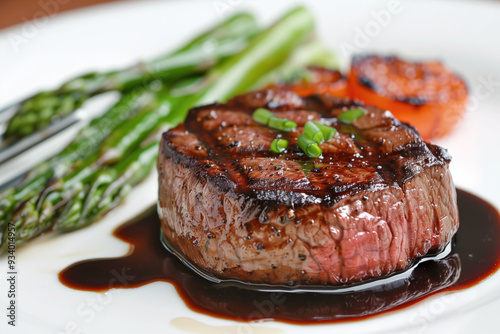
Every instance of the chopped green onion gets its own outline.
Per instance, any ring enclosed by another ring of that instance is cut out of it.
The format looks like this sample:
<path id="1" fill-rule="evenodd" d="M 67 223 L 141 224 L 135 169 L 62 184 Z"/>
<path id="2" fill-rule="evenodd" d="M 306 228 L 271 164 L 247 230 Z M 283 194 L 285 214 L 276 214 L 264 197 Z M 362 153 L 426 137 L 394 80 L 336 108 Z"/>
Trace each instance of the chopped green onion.
<path id="1" fill-rule="evenodd" d="M 259 108 L 254 111 L 252 116 L 254 121 L 264 125 L 268 125 L 269 127 L 277 129 L 283 131 L 292 131 L 296 129 L 297 125 L 296 123 L 290 120 L 283 118 L 275 117 L 272 112 L 264 108 Z"/>
<path id="2" fill-rule="evenodd" d="M 296 122 L 290 120 L 286 120 L 284 127 L 284 131 L 294 131 L 297 127 L 297 126 Z"/>
<path id="3" fill-rule="evenodd" d="M 270 148 L 272 152 L 277 153 L 281 153 L 287 149 L 289 143 L 288 140 L 282 139 L 274 139 L 271 143 Z"/>
<path id="4" fill-rule="evenodd" d="M 322 150 L 316 142 L 310 138 L 305 134 L 300 134 L 297 140 L 298 145 L 304 152 L 308 156 L 312 158 L 317 158 L 322 155 Z"/>
<path id="5" fill-rule="evenodd" d="M 365 112 L 361 109 L 357 108 L 355 109 L 351 109 L 346 111 L 342 113 L 338 116 L 338 120 L 344 123 L 351 123 L 353 122 L 365 114 Z"/>
<path id="6" fill-rule="evenodd" d="M 274 115 L 272 112 L 264 108 L 258 108 L 253 114 L 253 120 L 261 124 L 267 125 L 269 122 L 269 121 Z"/>
<path id="7" fill-rule="evenodd" d="M 311 121 L 306 122 L 306 123 L 304 127 L 304 134 L 311 138 L 312 139 L 317 143 L 319 144 L 323 142 L 324 141 L 324 137 L 322 132 L 318 126 Z"/>
<path id="8" fill-rule="evenodd" d="M 334 137 L 337 132 L 337 131 L 335 128 L 322 124 L 318 122 L 313 121 L 314 124 L 319 128 L 323 135 L 325 141 L 327 141 Z"/>
<path id="9" fill-rule="evenodd" d="M 275 117 L 271 117 L 268 123 L 269 127 L 284 131 L 293 131 L 297 127 L 296 123 L 287 119 Z"/>

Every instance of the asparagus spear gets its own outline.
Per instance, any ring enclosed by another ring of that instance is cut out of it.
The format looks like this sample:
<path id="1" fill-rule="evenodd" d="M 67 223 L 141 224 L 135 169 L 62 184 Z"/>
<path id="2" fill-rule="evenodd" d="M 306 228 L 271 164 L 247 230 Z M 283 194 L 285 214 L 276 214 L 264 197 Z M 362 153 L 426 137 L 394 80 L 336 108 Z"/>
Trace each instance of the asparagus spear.
<path id="1" fill-rule="evenodd" d="M 129 121 L 124 115 L 130 113 L 130 101 L 135 101 L 133 96 L 121 101 L 113 108 L 104 115 L 111 116 L 121 116 L 114 111 L 122 111 L 121 118 L 116 117 L 111 120 L 104 117 L 95 120 L 93 127 L 85 128 L 77 137 L 74 143 L 69 146 L 58 155 L 53 158 L 48 162 L 62 164 L 60 171 L 54 174 L 38 172 L 27 185 L 36 184 L 36 186 L 30 186 L 28 192 L 21 186 L 19 194 L 23 196 L 24 201 L 13 201 L 19 204 L 12 208 L 12 221 L 16 229 L 23 230 L 22 237 L 17 238 L 17 242 L 21 243 L 51 228 L 61 208 L 69 202 L 74 206 L 79 202 L 72 199 L 83 191 L 85 187 L 100 170 L 104 161 L 101 157 L 109 157 L 115 154 L 105 151 L 107 139 L 114 138 L 117 133 L 123 134 L 121 142 L 115 142 L 119 148 L 125 148 L 124 155 L 140 143 L 132 139 L 142 133 L 145 126 L 150 126 L 160 117 L 168 113 L 175 98 L 163 91 L 155 93 L 143 90 L 143 94 L 147 94 L 151 98 L 129 119 L 135 121 L 135 126 L 128 128 Z M 37 196 L 37 204 L 35 207 L 29 198 Z M 40 166 L 39 171 L 48 171 L 47 164 Z M 108 127 L 100 128 L 108 123 L 114 125 L 112 132 Z M 73 161 L 71 165 L 64 165 L 69 160 Z M 25 223 L 25 217 L 29 217 L 29 223 Z M 9 191 L 10 198 L 14 199 L 13 195 Z M 127 132 L 122 128 L 125 123 Z M 90 143 L 86 142 L 90 139 L 94 140 Z M 98 132 L 99 128 L 103 132 Z"/>
<path id="2" fill-rule="evenodd" d="M 65 231 L 69 231 L 83 227 L 88 225 L 107 212 L 119 204 L 126 194 L 131 190 L 132 186 L 147 176 L 151 170 L 156 161 L 158 152 L 158 141 L 156 140 L 136 150 L 130 155 L 116 164 L 108 168 L 101 170 L 94 180 L 88 192 L 81 191 L 76 198 L 61 215 L 54 226 L 54 230 Z M 86 194 L 85 198 L 82 194 Z"/>
<path id="3" fill-rule="evenodd" d="M 47 162 L 37 167 L 30 177 L 30 181 L 13 192 L 9 189 L 10 213 L 7 206 L 0 218 L 0 222 L 6 222 L 10 218 L 16 229 L 24 230 L 16 240 L 20 243 L 41 233 L 52 227 L 54 217 L 60 208 L 82 190 L 84 184 L 90 182 L 101 166 L 99 159 L 99 147 L 105 138 L 121 124 L 131 114 L 135 114 L 135 118 L 150 110 L 163 110 L 168 102 L 161 94 L 141 89 L 141 93 L 127 95 L 100 118 L 94 120 L 89 127 L 83 129 L 72 144 Z M 31 197 L 37 197 L 37 205 L 33 206 Z M 29 224 L 25 222 L 25 217 L 30 217 Z M 54 174 L 52 170 L 48 166 L 54 167 Z M 142 100 L 142 104 L 137 103 Z"/>
<path id="4" fill-rule="evenodd" d="M 261 77 L 254 85 L 251 90 L 259 89 L 279 82 L 291 82 L 298 77 L 301 77 L 308 74 L 307 66 L 317 66 L 334 69 L 339 67 L 336 57 L 318 40 L 313 40 L 298 47 L 283 64 Z"/>
<path id="5" fill-rule="evenodd" d="M 238 14 L 194 39 L 174 52 L 123 70 L 101 73 L 91 73 L 71 80 L 55 90 L 41 92 L 23 102 L 9 122 L 4 137 L 22 137 L 46 126 L 54 120 L 67 115 L 79 107 L 89 98 L 97 94 L 113 90 L 123 91 L 142 84 L 158 79 L 173 82 L 180 78 L 205 71 L 221 60 L 235 54 L 244 48 L 257 31 L 257 26 L 254 18 L 248 14 Z"/>
<path id="6" fill-rule="evenodd" d="M 14 210 L 18 210 L 23 203 L 43 190 L 47 183 L 52 178 L 58 178 L 64 175 L 81 161 L 94 152 L 100 144 L 109 134 L 115 128 L 125 120 L 137 113 L 140 109 L 153 103 L 155 94 L 148 90 L 140 88 L 125 95 L 116 104 L 100 117 L 93 120 L 88 126 L 81 130 L 78 136 L 62 152 L 31 170 L 23 181 L 16 187 L 10 188 L 0 193 L 0 228 L 10 220 L 11 215 Z M 2 234 L 0 231 L 0 241 Z"/>
<path id="7" fill-rule="evenodd" d="M 173 104 L 191 94 L 192 87 L 196 88 L 201 77 L 196 76 L 179 81 L 170 89 L 160 93 L 162 103 L 154 108 L 148 109 L 134 117 L 129 119 L 116 128 L 113 132 L 102 144 L 99 149 L 100 153 L 100 163 L 108 165 L 114 163 L 120 160 L 147 137 L 153 133 L 155 129 L 161 127 L 164 119 L 168 116 Z"/>
<path id="8" fill-rule="evenodd" d="M 120 152 L 129 152 L 133 148 L 133 153 L 114 165 L 115 158 L 106 161 L 111 164 L 100 171 L 92 169 L 93 162 L 82 163 L 81 169 L 89 168 L 96 173 L 84 174 L 93 177 L 93 181 L 89 187 L 83 186 L 87 180 L 78 172 L 73 176 L 61 180 L 57 189 L 46 188 L 42 195 L 35 195 L 37 205 L 30 199 L 24 207 L 22 214 L 15 213 L 15 217 L 19 219 L 15 225 L 19 234 L 24 237 L 18 242 L 26 241 L 52 226 L 56 218 L 60 217 L 54 228 L 58 230 L 73 230 L 87 225 L 103 214 L 119 204 L 132 185 L 144 178 L 156 160 L 157 152 L 157 142 L 136 150 L 133 145 L 146 135 L 150 135 L 160 126 L 165 124 L 174 125 L 183 120 L 189 108 L 205 102 L 226 99 L 235 93 L 248 90 L 264 74 L 280 64 L 297 45 L 302 42 L 313 31 L 312 17 L 305 9 L 300 8 L 292 11 L 270 28 L 256 37 L 257 43 L 252 42 L 247 48 L 221 65 L 208 72 L 200 91 L 175 99 L 169 94 L 164 95 L 171 111 L 167 113 L 159 108 L 154 108 L 150 112 L 158 117 L 159 122 L 153 126 L 153 122 L 145 121 L 147 118 L 136 116 L 132 119 L 136 122 L 135 126 L 127 125 L 129 131 L 136 131 L 131 141 L 125 139 L 129 134 L 122 132 L 124 143 L 117 139 L 112 140 L 121 145 Z M 145 127 L 152 131 L 144 131 Z M 27 216 L 29 220 L 22 219 Z"/>
<path id="9" fill-rule="evenodd" d="M 97 155 L 95 154 L 85 159 L 86 163 L 62 179 L 51 183 L 40 193 L 36 194 L 20 205 L 12 214 L 11 222 L 16 230 L 16 244 L 20 244 L 40 234 L 48 229 L 52 226 L 52 219 L 54 214 L 63 204 L 76 195 L 84 183 L 90 181 L 92 176 L 98 171 L 97 160 Z"/>

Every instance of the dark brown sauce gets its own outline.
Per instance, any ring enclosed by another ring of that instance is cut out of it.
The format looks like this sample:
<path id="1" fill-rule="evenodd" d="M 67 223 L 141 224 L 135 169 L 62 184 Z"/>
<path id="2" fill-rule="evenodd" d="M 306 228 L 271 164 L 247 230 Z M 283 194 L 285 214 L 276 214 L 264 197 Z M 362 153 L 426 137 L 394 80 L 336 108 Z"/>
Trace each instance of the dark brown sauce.
<path id="1" fill-rule="evenodd" d="M 163 281 L 172 283 L 181 297 L 192 310 L 217 317 L 242 321 L 262 319 L 271 319 L 298 324 L 358 320 L 391 310 L 396 310 L 413 304 L 431 295 L 445 291 L 454 291 L 467 288 L 480 282 L 495 272 L 500 266 L 500 216 L 497 210 L 487 202 L 465 191 L 458 190 L 458 205 L 460 213 L 460 227 L 454 239 L 451 253 L 441 260 L 433 260 L 420 263 L 407 278 L 396 280 L 386 284 L 356 292 L 328 294 L 306 293 L 263 292 L 209 282 L 197 275 L 166 250 L 160 241 L 159 235 L 160 225 L 155 208 L 120 227 L 113 234 L 132 245 L 129 254 L 120 258 L 88 260 L 73 264 L 59 274 L 60 281 L 67 286 L 78 290 L 97 291 L 106 291 L 112 288 L 133 288 L 157 281 Z"/>

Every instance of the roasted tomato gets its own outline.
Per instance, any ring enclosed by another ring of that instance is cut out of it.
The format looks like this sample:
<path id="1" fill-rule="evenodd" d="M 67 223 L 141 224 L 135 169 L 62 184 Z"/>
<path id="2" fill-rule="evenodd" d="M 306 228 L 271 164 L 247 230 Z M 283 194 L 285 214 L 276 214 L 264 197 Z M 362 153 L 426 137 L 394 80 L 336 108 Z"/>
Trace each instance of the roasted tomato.
<path id="1" fill-rule="evenodd" d="M 468 94 L 464 81 L 449 71 L 440 62 L 431 62 L 419 63 L 409 62 L 393 56 L 385 57 L 374 55 L 358 56 L 353 57 L 347 88 L 349 97 L 360 100 L 367 104 L 391 111 L 398 120 L 412 124 L 426 140 L 442 136 L 451 131 L 463 114 L 466 106 Z"/>
<path id="2" fill-rule="evenodd" d="M 274 87 L 284 87 L 292 90 L 303 97 L 318 93 L 322 94 L 327 93 L 343 98 L 347 97 L 347 80 L 339 71 L 313 66 L 308 67 L 308 75 L 307 79 L 303 79 L 295 80 L 290 83 L 277 85 Z"/>

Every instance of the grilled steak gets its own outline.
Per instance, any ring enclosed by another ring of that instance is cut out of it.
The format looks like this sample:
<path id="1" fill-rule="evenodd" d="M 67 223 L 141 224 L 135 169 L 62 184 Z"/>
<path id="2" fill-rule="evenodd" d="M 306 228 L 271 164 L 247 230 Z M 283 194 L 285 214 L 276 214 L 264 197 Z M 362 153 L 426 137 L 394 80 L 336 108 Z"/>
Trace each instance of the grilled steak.
<path id="1" fill-rule="evenodd" d="M 358 282 L 387 275 L 408 268 L 414 259 L 445 246 L 451 239 L 458 227 L 456 193 L 448 167 L 451 158 L 444 149 L 424 142 L 412 127 L 395 119 L 390 112 L 368 106 L 364 107 L 366 114 L 351 124 L 340 124 L 336 118 L 344 110 L 357 106 L 356 102 L 338 99 L 328 95 L 313 95 L 302 99 L 291 91 L 275 89 L 254 92 L 237 97 L 225 104 L 213 104 L 191 110 L 185 122 L 164 134 L 158 162 L 159 178 L 159 201 L 158 208 L 164 234 L 169 243 L 199 267 L 221 278 L 231 278 L 256 283 L 279 284 L 338 284 Z M 324 154 L 318 160 L 306 157 L 295 142 L 306 121 L 322 119 L 338 129 L 337 136 L 320 145 Z M 252 112 L 259 107 L 269 108 L 276 116 L 294 120 L 299 126 L 294 132 L 280 132 L 252 121 Z M 278 156 L 270 151 L 270 143 L 279 135 L 291 142 L 286 153 Z"/>

